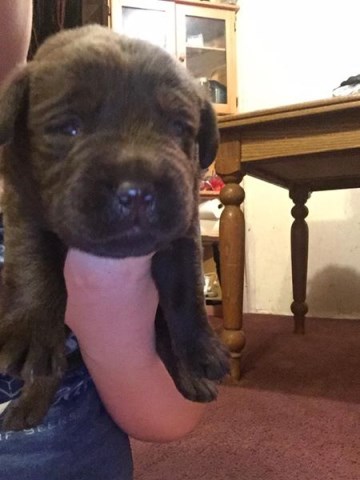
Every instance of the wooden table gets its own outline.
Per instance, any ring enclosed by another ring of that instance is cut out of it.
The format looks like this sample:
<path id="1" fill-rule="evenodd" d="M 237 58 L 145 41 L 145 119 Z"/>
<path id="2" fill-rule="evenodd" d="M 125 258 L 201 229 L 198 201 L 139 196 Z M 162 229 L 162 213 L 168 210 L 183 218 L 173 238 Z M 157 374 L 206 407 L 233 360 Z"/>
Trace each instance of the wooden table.
<path id="1" fill-rule="evenodd" d="M 232 377 L 237 380 L 240 376 L 240 360 L 246 337 L 242 328 L 243 304 L 245 235 L 244 216 L 240 207 L 245 197 L 244 189 L 238 184 L 246 174 L 288 189 L 294 205 L 291 212 L 294 219 L 291 230 L 291 244 L 293 301 L 291 305 L 296 333 L 303 333 L 305 317 L 307 312 L 306 295 L 308 251 L 308 227 L 305 219 L 308 213 L 306 204 L 311 192 L 318 191 L 360 187 L 360 96 L 330 99 L 244 114 L 229 116 L 219 119 L 221 142 L 215 169 L 225 182 L 220 198 L 225 207 L 220 220 L 220 248 L 224 327 L 222 334 L 224 341 L 230 349 L 232 360 Z"/>

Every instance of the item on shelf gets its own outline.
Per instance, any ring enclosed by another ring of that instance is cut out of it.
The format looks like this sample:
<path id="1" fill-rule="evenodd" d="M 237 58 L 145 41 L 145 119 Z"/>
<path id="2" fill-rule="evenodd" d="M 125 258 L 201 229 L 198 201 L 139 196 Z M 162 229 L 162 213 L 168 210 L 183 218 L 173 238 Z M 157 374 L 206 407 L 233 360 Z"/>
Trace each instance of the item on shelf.
<path id="1" fill-rule="evenodd" d="M 187 38 L 187 46 L 192 47 L 196 47 L 201 48 L 205 45 L 204 44 L 203 34 L 199 34 L 195 35 L 189 35 Z"/>
<path id="2" fill-rule="evenodd" d="M 206 298 L 215 298 L 220 297 L 220 286 L 218 280 L 217 275 L 215 272 L 211 272 L 204 275 L 204 293 Z"/>
<path id="3" fill-rule="evenodd" d="M 215 2 L 228 4 L 235 5 L 237 4 L 237 0 L 216 0 L 217 1 Z"/>
<path id="4" fill-rule="evenodd" d="M 357 76 L 353 76 L 349 77 L 346 81 L 341 82 L 340 86 L 336 87 L 332 92 L 332 96 L 334 97 L 343 96 L 349 96 L 356 95 L 360 94 L 360 75 L 355 75 Z"/>
<path id="5" fill-rule="evenodd" d="M 201 86 L 205 89 L 209 96 L 210 100 L 214 103 L 227 103 L 227 89 L 225 85 L 216 80 L 205 78 L 207 77 L 199 77 L 198 80 Z"/>
<path id="6" fill-rule="evenodd" d="M 210 96 L 212 102 L 217 103 L 221 103 L 225 104 L 227 101 L 227 87 L 216 80 L 209 80 Z"/>
<path id="7" fill-rule="evenodd" d="M 210 200 L 202 201 L 199 206 L 200 231 L 202 236 L 213 237 L 219 237 L 219 222 L 221 214 L 223 210 L 223 204 L 219 201 L 220 200 L 216 198 Z"/>
<path id="8" fill-rule="evenodd" d="M 204 2 L 210 1 L 208 2 L 212 3 L 218 3 L 235 5 L 237 4 L 237 0 L 200 0 Z"/>
<path id="9" fill-rule="evenodd" d="M 212 174 L 204 177 L 200 184 L 200 191 L 205 191 L 220 192 L 220 191 L 224 185 L 224 183 L 221 178 L 217 175 L 216 174 Z"/>
<path id="10" fill-rule="evenodd" d="M 200 220 L 218 220 L 220 217 L 222 212 L 223 206 L 223 204 L 217 199 L 212 199 L 201 203 L 199 207 L 199 214 Z"/>

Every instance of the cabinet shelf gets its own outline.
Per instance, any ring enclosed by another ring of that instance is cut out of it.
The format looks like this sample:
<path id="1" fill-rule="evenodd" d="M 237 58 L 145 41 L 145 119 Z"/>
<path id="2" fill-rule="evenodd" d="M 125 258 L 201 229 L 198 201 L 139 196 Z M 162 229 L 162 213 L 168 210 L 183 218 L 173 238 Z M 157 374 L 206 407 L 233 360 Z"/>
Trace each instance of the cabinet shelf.
<path id="1" fill-rule="evenodd" d="M 220 191 L 212 191 L 200 190 L 200 198 L 207 199 L 211 199 L 220 197 L 219 196 Z"/>
<path id="2" fill-rule="evenodd" d="M 202 47 L 194 46 L 187 44 L 186 47 L 187 50 L 199 52 L 221 52 L 225 53 L 226 52 L 226 48 L 222 47 L 208 47 L 204 46 Z"/>

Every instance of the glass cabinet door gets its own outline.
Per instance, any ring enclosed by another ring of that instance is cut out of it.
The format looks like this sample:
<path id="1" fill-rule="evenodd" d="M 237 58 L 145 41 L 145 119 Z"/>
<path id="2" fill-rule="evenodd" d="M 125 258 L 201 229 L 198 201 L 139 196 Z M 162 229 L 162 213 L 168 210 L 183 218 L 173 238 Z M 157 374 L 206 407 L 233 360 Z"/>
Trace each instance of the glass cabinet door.
<path id="1" fill-rule="evenodd" d="M 143 0 L 112 0 L 111 17 L 111 26 L 113 30 L 131 37 L 141 38 L 157 45 L 163 48 L 169 52 L 175 55 L 175 37 L 174 33 L 175 27 L 175 7 L 174 3 L 157 0 L 148 0 L 144 2 Z"/>
<path id="2" fill-rule="evenodd" d="M 186 66 L 190 71 L 205 87 L 209 88 L 211 98 L 214 103 L 227 103 L 226 47 L 225 32 L 226 34 L 225 20 L 202 18 L 188 15 L 186 18 Z"/>
<path id="3" fill-rule="evenodd" d="M 236 110 L 233 104 L 230 108 L 230 103 L 236 103 L 234 96 L 236 89 L 236 73 L 233 68 L 235 51 L 234 26 L 233 16 L 229 16 L 227 11 L 214 11 L 214 9 L 194 7 L 190 8 L 179 4 L 176 10 L 177 26 L 178 58 L 185 63 L 186 67 L 207 91 L 211 100 L 219 113 L 230 113 L 230 110 Z"/>

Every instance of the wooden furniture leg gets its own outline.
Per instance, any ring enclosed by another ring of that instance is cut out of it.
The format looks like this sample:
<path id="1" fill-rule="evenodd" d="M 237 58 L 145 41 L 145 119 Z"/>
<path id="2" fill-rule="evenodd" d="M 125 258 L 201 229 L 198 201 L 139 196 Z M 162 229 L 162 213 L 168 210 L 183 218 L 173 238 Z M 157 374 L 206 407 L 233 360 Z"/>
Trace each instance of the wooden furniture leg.
<path id="1" fill-rule="evenodd" d="M 220 220 L 220 262 L 222 297 L 223 311 L 223 329 L 221 335 L 224 342 L 229 349 L 231 357 L 231 378 L 237 381 L 240 377 L 240 363 L 241 353 L 245 343 L 245 336 L 242 328 L 243 306 L 244 271 L 245 237 L 245 229 L 244 214 L 240 208 L 245 196 L 243 188 L 239 184 L 242 178 L 240 171 L 233 174 L 221 174 L 225 185 L 220 193 L 220 200 L 225 205 Z"/>
<path id="2" fill-rule="evenodd" d="M 305 219 L 308 214 L 308 209 L 305 205 L 310 195 L 309 191 L 305 188 L 301 187 L 295 187 L 290 190 L 290 197 L 295 204 L 291 211 L 294 221 L 291 228 L 291 248 L 292 270 L 293 301 L 291 305 L 291 310 L 294 316 L 294 333 L 305 333 L 305 316 L 308 311 L 306 300 L 307 273 L 308 257 L 308 226 Z"/>

